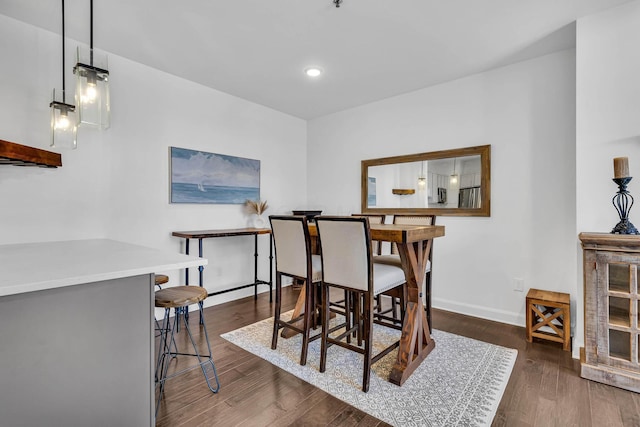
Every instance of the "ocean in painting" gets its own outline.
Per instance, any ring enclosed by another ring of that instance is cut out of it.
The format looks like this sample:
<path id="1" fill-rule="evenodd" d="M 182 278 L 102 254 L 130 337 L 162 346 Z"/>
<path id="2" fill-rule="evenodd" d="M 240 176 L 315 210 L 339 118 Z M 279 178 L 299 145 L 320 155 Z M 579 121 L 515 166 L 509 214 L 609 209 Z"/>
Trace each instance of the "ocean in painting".
<path id="1" fill-rule="evenodd" d="M 260 198 L 260 188 L 240 187 L 222 186 L 182 183 L 172 183 L 171 187 L 171 203 L 178 203 L 237 204 L 243 204 L 247 199 L 256 200 Z"/>

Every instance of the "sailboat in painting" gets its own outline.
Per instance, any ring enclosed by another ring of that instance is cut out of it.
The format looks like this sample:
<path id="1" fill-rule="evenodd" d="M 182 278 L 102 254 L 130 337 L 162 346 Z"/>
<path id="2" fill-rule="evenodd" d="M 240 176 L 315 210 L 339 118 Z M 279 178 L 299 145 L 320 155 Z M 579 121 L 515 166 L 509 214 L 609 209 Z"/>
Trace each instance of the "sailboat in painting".
<path id="1" fill-rule="evenodd" d="M 198 183 L 198 190 L 202 192 L 206 192 L 206 189 L 204 187 L 202 183 Z"/>

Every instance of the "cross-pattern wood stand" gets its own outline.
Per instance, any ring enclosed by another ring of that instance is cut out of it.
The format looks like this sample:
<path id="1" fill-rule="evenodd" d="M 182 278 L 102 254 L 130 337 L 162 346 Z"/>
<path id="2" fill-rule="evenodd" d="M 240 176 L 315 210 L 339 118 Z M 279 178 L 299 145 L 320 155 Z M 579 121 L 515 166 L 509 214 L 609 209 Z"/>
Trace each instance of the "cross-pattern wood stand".
<path id="1" fill-rule="evenodd" d="M 570 294 L 557 292 L 534 289 L 530 289 L 526 298 L 526 327 L 527 341 L 532 342 L 534 337 L 562 343 L 564 351 L 570 351 L 571 347 L 570 332 Z M 549 328 L 547 331 L 541 329 L 543 326 Z"/>

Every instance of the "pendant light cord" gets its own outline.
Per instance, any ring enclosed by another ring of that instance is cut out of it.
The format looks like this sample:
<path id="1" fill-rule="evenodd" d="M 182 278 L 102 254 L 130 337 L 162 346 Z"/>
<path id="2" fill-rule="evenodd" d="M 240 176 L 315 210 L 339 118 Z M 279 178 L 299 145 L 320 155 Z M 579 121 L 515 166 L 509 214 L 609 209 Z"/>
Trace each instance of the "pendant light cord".
<path id="1" fill-rule="evenodd" d="M 93 0 L 90 0 L 90 65 L 93 66 Z"/>
<path id="2" fill-rule="evenodd" d="M 64 0 L 60 0 L 62 1 L 62 87 L 63 103 L 66 103 L 65 86 L 65 77 L 64 73 L 65 67 L 65 8 L 65 4 Z"/>

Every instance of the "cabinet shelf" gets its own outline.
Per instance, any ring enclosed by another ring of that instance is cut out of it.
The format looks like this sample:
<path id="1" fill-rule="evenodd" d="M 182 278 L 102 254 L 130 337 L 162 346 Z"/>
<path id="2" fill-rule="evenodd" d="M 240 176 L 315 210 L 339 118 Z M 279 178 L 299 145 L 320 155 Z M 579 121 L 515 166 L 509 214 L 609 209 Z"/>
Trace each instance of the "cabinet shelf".
<path id="1" fill-rule="evenodd" d="M 630 299 L 609 296 L 609 323 L 616 326 L 627 327 L 627 328 L 631 326 L 631 303 Z"/>

